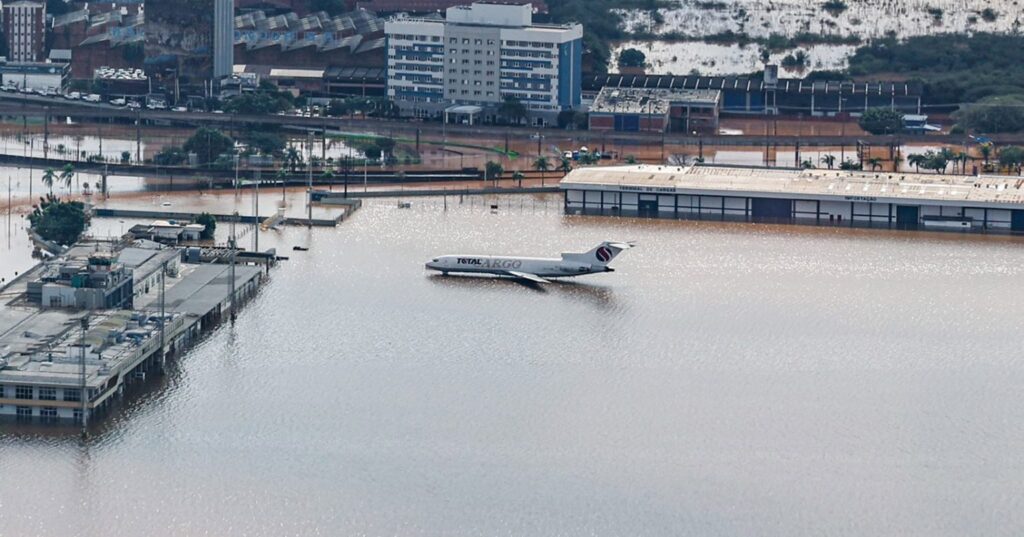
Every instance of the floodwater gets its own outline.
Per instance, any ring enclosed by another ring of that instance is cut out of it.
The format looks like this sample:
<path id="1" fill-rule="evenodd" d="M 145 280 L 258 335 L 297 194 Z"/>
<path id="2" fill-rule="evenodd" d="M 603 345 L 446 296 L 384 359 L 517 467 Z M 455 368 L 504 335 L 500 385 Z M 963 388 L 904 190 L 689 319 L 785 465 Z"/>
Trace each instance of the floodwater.
<path id="1" fill-rule="evenodd" d="M 894 34 L 899 37 L 957 32 L 1012 32 L 1020 29 L 1020 6 L 1018 0 L 845 0 L 846 9 L 838 12 L 826 11 L 822 4 L 796 0 L 679 0 L 675 8 L 660 10 L 665 22 L 652 28 L 655 33 L 676 32 L 687 37 L 698 38 L 730 31 L 760 38 L 775 34 L 793 36 L 802 33 L 858 37 L 866 39 Z M 652 29 L 649 12 L 641 10 L 622 10 L 626 29 L 632 31 Z M 994 18 L 988 21 L 982 13 L 987 8 L 993 10 Z"/>
<path id="2" fill-rule="evenodd" d="M 626 31 L 643 31 L 686 38 L 693 41 L 656 41 L 645 43 L 628 42 L 616 45 L 609 67 L 611 71 L 617 71 L 615 57 L 622 48 L 639 48 L 648 56 L 649 73 L 685 75 L 695 69 L 704 75 L 733 75 L 753 72 L 762 68 L 758 46 L 719 45 L 699 42 L 702 38 L 729 32 L 760 39 L 776 34 L 792 37 L 802 33 L 841 37 L 855 37 L 865 41 L 893 34 L 901 38 L 945 33 L 990 32 L 1004 33 L 1019 32 L 1021 28 L 1020 7 L 1018 0 L 846 0 L 846 10 L 832 12 L 823 9 L 824 2 L 808 2 L 801 0 L 679 0 L 674 8 L 659 10 L 665 22 L 656 25 L 646 10 L 621 10 Z M 806 71 L 843 69 L 856 46 L 847 44 L 804 46 L 772 54 L 772 61 L 777 64 L 786 55 L 802 49 L 809 58 L 807 65 L 799 69 L 780 68 L 784 76 L 802 76 Z"/>
<path id="3" fill-rule="evenodd" d="M 61 430 L 0 426 L 0 536 L 199 535 L 661 535 L 1016 536 L 1024 532 L 1024 434 L 1020 387 L 1024 382 L 1024 353 L 1020 345 L 1022 242 L 1008 237 L 563 216 L 559 196 L 479 199 L 413 198 L 411 209 L 398 209 L 394 200 L 374 200 L 336 229 L 294 227 L 260 236 L 261 243 L 289 256 L 233 326 L 224 324 L 176 362 L 169 374 L 93 431 L 87 443 Z M 616 272 L 538 287 L 490 278 L 442 277 L 425 273 L 422 262 L 441 253 L 549 254 L 590 248 L 602 239 L 637 240 L 640 246 L 615 260 Z"/>
<path id="4" fill-rule="evenodd" d="M 685 76 L 695 71 L 701 75 L 732 75 L 752 73 L 763 68 L 759 47 L 753 44 L 744 46 L 737 44 L 724 45 L 699 42 L 627 41 L 617 44 L 613 49 L 611 66 L 617 65 L 617 56 L 623 49 L 634 48 L 640 50 L 645 54 L 649 73 L 666 74 Z M 780 75 L 786 77 L 801 77 L 810 71 L 844 69 L 848 58 L 857 48 L 851 45 L 815 45 L 771 53 L 771 62 L 779 65 L 786 56 L 797 50 L 803 51 L 808 57 L 805 66 L 790 68 L 780 65 Z"/>

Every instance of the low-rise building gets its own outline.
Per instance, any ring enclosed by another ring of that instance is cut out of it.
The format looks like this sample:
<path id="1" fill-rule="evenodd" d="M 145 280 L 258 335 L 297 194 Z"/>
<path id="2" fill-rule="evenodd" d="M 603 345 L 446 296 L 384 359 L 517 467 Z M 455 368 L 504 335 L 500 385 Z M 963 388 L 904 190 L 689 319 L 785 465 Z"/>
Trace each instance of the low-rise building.
<path id="1" fill-rule="evenodd" d="M 181 222 L 173 221 L 154 221 L 149 224 L 139 224 L 131 227 L 129 232 L 134 238 L 147 240 L 165 244 L 178 244 L 183 242 L 200 240 L 202 234 L 205 229 L 205 225 L 187 222 Z"/>
<path id="2" fill-rule="evenodd" d="M 590 107 L 589 130 L 604 130 L 646 132 L 689 132 L 713 133 L 717 131 L 721 98 L 721 92 L 717 90 L 617 88 L 608 87 L 601 90 Z"/>
<path id="3" fill-rule="evenodd" d="M 0 63 L 0 84 L 7 86 L 15 86 L 19 88 L 27 88 L 33 90 L 43 90 L 50 89 L 61 91 L 66 88 L 70 80 L 70 66 L 66 63 L 14 62 Z"/>
<path id="4" fill-rule="evenodd" d="M 107 252 L 95 252 L 84 258 L 78 257 L 62 258 L 49 263 L 44 268 L 37 279 L 28 283 L 28 297 L 30 301 L 35 301 L 44 308 L 103 309 L 131 307 L 133 293 L 131 273 Z"/>

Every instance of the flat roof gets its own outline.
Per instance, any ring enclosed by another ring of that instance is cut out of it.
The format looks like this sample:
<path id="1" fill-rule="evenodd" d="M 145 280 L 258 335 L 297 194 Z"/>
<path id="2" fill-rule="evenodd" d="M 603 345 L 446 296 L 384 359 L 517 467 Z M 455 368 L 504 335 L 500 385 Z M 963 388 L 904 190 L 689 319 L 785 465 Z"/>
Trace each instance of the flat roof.
<path id="1" fill-rule="evenodd" d="M 576 168 L 561 181 L 561 189 L 606 190 L 713 195 L 758 196 L 800 199 L 823 199 L 851 201 L 903 201 L 910 200 L 948 205 L 992 206 L 1010 209 L 1024 209 L 1024 179 L 1014 176 L 985 175 L 975 176 L 812 169 L 776 168 L 700 165 L 688 166 L 637 165 L 633 166 L 597 166 Z"/>
<path id="2" fill-rule="evenodd" d="M 590 108 L 590 112 L 603 113 L 663 114 L 667 113 L 673 104 L 692 104 L 710 106 L 716 106 L 720 100 L 720 90 L 702 89 L 617 88 L 606 87 L 601 89 Z"/>

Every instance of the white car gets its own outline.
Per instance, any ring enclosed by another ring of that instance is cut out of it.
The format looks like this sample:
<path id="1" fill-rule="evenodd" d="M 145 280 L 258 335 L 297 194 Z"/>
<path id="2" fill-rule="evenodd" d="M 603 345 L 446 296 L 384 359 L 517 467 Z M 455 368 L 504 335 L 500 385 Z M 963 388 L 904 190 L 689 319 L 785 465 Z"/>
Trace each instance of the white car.
<path id="1" fill-rule="evenodd" d="M 76 91 L 77 92 L 71 92 L 65 95 L 65 98 L 71 100 L 78 100 L 82 97 L 81 93 Z"/>
<path id="2" fill-rule="evenodd" d="M 122 98 L 111 99 L 110 104 L 111 104 L 115 106 L 125 106 L 127 101 L 123 98 Z"/>
<path id="3" fill-rule="evenodd" d="M 100 95 L 98 94 L 89 94 L 82 97 L 82 100 L 88 102 L 98 103 L 102 100 Z"/>
<path id="4" fill-rule="evenodd" d="M 185 107 L 181 106 L 178 106 L 171 109 L 175 112 L 186 112 L 189 110 Z"/>

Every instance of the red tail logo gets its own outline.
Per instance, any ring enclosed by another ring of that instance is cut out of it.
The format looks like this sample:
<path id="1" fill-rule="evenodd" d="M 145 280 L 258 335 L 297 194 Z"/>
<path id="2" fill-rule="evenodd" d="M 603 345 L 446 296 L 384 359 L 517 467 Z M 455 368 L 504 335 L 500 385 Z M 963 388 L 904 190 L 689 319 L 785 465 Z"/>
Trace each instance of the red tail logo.
<path id="1" fill-rule="evenodd" d="M 608 247 L 602 246 L 597 249 L 595 254 L 597 259 L 602 262 L 606 263 L 612 259 L 613 255 L 612 251 Z"/>

